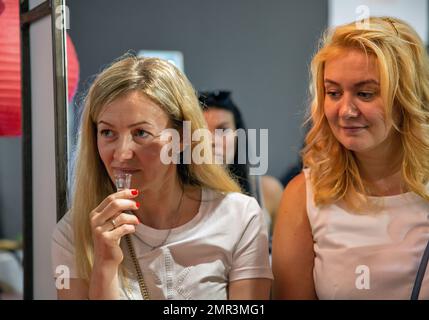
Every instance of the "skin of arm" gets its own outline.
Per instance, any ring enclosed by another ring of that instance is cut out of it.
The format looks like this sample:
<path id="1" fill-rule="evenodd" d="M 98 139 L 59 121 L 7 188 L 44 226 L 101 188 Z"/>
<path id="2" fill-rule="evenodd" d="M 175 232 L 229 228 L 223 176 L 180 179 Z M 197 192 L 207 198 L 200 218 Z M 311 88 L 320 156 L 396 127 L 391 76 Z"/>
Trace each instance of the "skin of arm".
<path id="1" fill-rule="evenodd" d="M 59 289 L 57 289 L 57 298 L 60 300 L 85 300 L 89 298 L 88 295 L 88 287 L 85 281 L 81 279 L 70 279 L 69 282 L 70 285 L 69 288 Z"/>
<path id="2" fill-rule="evenodd" d="M 314 283 L 313 272 L 315 254 L 314 253 L 312 231 L 307 215 L 305 178 L 303 172 L 288 184 L 283 194 L 274 231 L 273 244 L 273 271 L 274 275 L 273 294 L 274 299 L 317 299 Z"/>
<path id="3" fill-rule="evenodd" d="M 228 296 L 229 300 L 270 300 L 271 279 L 256 278 L 254 279 L 246 279 L 233 281 L 229 283 Z"/>

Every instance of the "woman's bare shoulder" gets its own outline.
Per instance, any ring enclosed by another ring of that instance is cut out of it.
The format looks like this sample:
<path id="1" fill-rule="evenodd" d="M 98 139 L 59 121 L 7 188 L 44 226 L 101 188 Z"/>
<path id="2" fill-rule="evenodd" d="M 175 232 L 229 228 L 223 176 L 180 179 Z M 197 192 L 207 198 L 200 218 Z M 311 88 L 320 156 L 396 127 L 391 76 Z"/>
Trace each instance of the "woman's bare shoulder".
<path id="1" fill-rule="evenodd" d="M 304 173 L 300 173 L 289 182 L 285 189 L 283 193 L 278 212 L 278 216 L 281 217 L 281 220 L 285 219 L 290 220 L 290 219 L 294 220 L 301 221 L 307 216 L 306 195 L 306 181 Z"/>
<path id="2" fill-rule="evenodd" d="M 302 197 L 305 197 L 306 191 L 306 181 L 305 176 L 303 172 L 302 172 L 296 176 L 289 182 L 284 191 L 283 195 L 293 195 L 297 196 L 302 199 Z"/>

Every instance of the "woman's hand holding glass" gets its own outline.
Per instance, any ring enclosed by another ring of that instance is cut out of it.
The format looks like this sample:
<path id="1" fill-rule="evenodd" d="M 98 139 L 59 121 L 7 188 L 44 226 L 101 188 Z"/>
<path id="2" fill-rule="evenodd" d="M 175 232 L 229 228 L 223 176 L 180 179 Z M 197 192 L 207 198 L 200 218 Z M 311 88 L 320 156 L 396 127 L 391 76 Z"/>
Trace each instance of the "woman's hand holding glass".
<path id="1" fill-rule="evenodd" d="M 138 218 L 134 215 L 130 213 L 125 213 L 131 210 L 137 210 L 140 204 L 132 199 L 138 197 L 138 190 L 132 189 L 124 189 L 108 196 L 101 202 L 99 206 L 92 211 L 90 217 L 90 221 L 92 232 L 92 236 L 94 244 L 94 264 L 98 263 L 118 265 L 123 261 L 123 254 L 119 244 L 121 239 L 124 235 L 134 233 L 136 225 L 140 224 Z"/>

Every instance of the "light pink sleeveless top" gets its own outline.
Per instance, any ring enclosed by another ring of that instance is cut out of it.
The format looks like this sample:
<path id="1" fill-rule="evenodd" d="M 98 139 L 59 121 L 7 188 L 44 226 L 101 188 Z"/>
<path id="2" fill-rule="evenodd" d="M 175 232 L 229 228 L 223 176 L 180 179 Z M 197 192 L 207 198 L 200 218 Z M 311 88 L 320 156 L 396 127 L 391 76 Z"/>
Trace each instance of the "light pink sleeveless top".
<path id="1" fill-rule="evenodd" d="M 313 200 L 313 193 L 309 178 L 309 170 L 305 169 L 306 182 L 307 212 L 313 235 L 315 256 L 313 273 L 316 291 L 319 299 L 409 299 L 423 252 L 429 239 L 429 203 L 417 195 L 410 192 L 399 195 L 376 198 L 383 202 L 382 211 L 372 214 L 357 214 L 346 211 L 335 204 L 323 207 L 315 207 Z M 429 299 L 429 265 L 420 292 L 419 299 Z"/>

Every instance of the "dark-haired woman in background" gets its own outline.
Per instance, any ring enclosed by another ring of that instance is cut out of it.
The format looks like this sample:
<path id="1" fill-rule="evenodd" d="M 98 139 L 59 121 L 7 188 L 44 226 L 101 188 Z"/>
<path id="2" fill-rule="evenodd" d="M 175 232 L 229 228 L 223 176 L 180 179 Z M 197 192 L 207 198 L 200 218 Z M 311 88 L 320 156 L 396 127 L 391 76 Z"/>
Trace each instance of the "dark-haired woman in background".
<path id="1" fill-rule="evenodd" d="M 199 99 L 203 109 L 208 128 L 215 137 L 215 129 L 228 130 L 223 132 L 223 139 L 213 140 L 212 144 L 215 156 L 221 157 L 220 162 L 227 164 L 229 170 L 234 175 L 244 192 L 255 197 L 265 212 L 267 226 L 271 235 L 275 219 L 275 215 L 279 206 L 283 190 L 281 183 L 275 177 L 269 176 L 249 175 L 249 161 L 247 152 L 245 156 L 245 163 L 240 163 L 239 158 L 239 151 L 238 140 L 235 131 L 239 129 L 247 130 L 240 111 L 232 99 L 230 91 L 208 91 L 199 93 Z M 247 150 L 249 146 L 246 134 L 246 149 L 243 145 L 243 150 Z M 235 150 L 227 150 L 228 146 Z M 233 140 L 231 144 L 229 140 Z"/>

